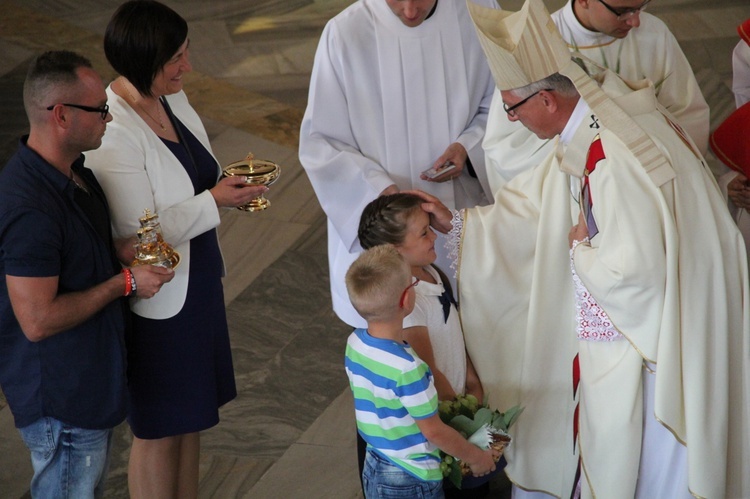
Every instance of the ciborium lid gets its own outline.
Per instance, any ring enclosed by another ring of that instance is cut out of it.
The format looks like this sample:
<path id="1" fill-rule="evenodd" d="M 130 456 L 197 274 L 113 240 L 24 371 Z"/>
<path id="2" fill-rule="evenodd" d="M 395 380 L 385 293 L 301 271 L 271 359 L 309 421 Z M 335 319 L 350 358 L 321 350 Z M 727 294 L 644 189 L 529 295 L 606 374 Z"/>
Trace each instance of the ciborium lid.
<path id="1" fill-rule="evenodd" d="M 280 172 L 280 167 L 271 161 L 255 159 L 253 154 L 249 153 L 245 159 L 240 161 L 234 162 L 225 167 L 223 171 L 225 176 L 245 176 L 247 184 L 264 185 L 270 185 L 278 179 Z"/>

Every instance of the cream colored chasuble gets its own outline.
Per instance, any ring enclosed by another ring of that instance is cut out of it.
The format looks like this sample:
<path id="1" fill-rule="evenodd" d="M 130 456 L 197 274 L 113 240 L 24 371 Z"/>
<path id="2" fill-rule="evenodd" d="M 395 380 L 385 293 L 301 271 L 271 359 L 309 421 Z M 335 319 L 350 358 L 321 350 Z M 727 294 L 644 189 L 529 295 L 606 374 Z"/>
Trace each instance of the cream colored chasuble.
<path id="1" fill-rule="evenodd" d="M 605 127 L 590 128 L 594 120 L 584 121 L 568 148 L 551 153 L 538 167 L 507 182 L 493 206 L 467 210 L 459 266 L 461 313 L 467 348 L 493 406 L 503 408 L 519 403 L 527 408 L 512 431 L 514 444 L 507 452 L 509 478 L 520 487 L 566 497 L 571 493 L 580 450 L 583 466 L 583 496 L 634 498 L 641 450 L 643 360 L 656 364 L 655 415 L 682 443 L 687 443 L 690 493 L 703 497 L 747 497 L 750 493 L 747 469 L 750 462 L 748 394 L 750 355 L 745 247 L 709 171 L 657 109 L 652 87 L 626 94 L 623 83 L 609 74 L 602 87 L 645 130 L 674 169 L 674 178 L 650 176 L 629 149 Z M 577 275 L 627 341 L 597 343 L 576 339 L 576 310 L 567 236 L 581 209 L 564 170 L 580 178 L 594 134 L 600 135 L 606 157 L 590 176 L 594 215 L 599 231 L 588 245 L 579 245 L 573 258 Z M 574 395 L 572 369 L 576 353 L 580 356 L 581 384 Z M 578 443 L 573 438 L 574 409 L 580 403 L 580 433 Z"/>

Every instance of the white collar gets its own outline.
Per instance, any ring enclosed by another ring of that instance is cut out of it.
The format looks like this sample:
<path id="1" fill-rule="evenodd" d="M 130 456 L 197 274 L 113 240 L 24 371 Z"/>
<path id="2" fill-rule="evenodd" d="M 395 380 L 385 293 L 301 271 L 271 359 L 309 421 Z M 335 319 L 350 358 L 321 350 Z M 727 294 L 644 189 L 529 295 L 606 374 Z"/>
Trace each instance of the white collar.
<path id="1" fill-rule="evenodd" d="M 590 108 L 583 98 L 580 97 L 568 121 L 560 135 L 560 140 L 563 145 L 567 146 L 571 141 L 576 131 L 579 127 L 584 119 L 590 112 Z"/>
<path id="2" fill-rule="evenodd" d="M 421 281 L 416 290 L 420 294 L 424 296 L 439 296 L 443 293 L 445 289 L 439 274 L 432 265 L 424 266 L 424 270 L 428 272 L 436 281 L 436 284 L 425 281 Z"/>
<path id="3" fill-rule="evenodd" d="M 386 29 L 398 37 L 411 38 L 422 38 L 434 36 L 441 33 L 445 28 L 447 23 L 455 29 L 459 29 L 456 23 L 456 14 L 454 9 L 449 1 L 439 1 L 436 6 L 435 11 L 429 18 L 424 20 L 420 25 L 413 27 L 406 26 L 392 11 L 385 0 L 365 0 L 365 4 L 369 6 L 376 19 L 376 25 Z"/>
<path id="4" fill-rule="evenodd" d="M 618 39 L 611 36 L 598 32 L 590 30 L 582 25 L 575 15 L 573 8 L 573 1 L 567 0 L 566 4 L 561 10 L 561 20 L 564 25 L 559 27 L 563 37 L 570 47 L 574 49 L 584 49 L 607 45 Z"/>

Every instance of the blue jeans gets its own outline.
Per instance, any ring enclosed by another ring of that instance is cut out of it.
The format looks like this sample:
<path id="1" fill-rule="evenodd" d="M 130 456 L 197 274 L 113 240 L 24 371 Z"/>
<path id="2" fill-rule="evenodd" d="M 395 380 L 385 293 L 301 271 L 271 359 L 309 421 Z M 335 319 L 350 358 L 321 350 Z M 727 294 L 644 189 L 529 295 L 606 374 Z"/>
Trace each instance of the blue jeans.
<path id="1" fill-rule="evenodd" d="M 371 499 L 391 498 L 396 499 L 445 499 L 442 487 L 442 481 L 429 481 L 421 480 L 372 451 L 368 449 L 365 461 L 364 470 L 362 475 L 365 497 Z"/>
<path id="2" fill-rule="evenodd" d="M 34 474 L 31 483 L 31 496 L 35 498 L 99 498 L 103 496 L 104 485 L 108 466 L 112 435 L 112 430 L 91 430 L 72 427 L 52 418 L 46 417 L 18 430 L 31 453 L 31 458 Z"/>

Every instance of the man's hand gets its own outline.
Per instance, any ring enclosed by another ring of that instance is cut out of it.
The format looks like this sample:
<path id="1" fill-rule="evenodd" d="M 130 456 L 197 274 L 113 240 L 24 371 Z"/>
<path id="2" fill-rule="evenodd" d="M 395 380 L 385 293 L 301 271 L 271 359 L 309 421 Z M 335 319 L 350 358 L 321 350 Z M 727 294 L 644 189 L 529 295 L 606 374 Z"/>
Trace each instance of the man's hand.
<path id="1" fill-rule="evenodd" d="M 746 209 L 750 209 L 750 186 L 747 177 L 738 173 L 727 185 L 728 196 L 736 207 Z"/>
<path id="2" fill-rule="evenodd" d="M 422 204 L 422 209 L 429 214 L 431 226 L 442 233 L 448 233 L 452 228 L 452 220 L 453 216 L 450 210 L 436 197 L 419 190 L 409 190 L 403 192 L 421 197 L 426 202 Z"/>
<path id="3" fill-rule="evenodd" d="M 174 277 L 174 270 L 152 265 L 139 265 L 130 268 L 136 283 L 136 296 L 140 298 L 151 298 L 158 292 L 164 283 L 171 281 Z"/>
<path id="4" fill-rule="evenodd" d="M 443 165 L 447 163 L 453 163 L 455 167 L 436 177 L 430 178 L 424 173 L 420 175 L 420 179 L 432 182 L 438 182 L 440 183 L 452 180 L 460 176 L 465 167 L 467 156 L 467 152 L 462 144 L 455 142 L 448 146 L 446 150 L 435 162 L 431 168 L 438 169 Z"/>
<path id="5" fill-rule="evenodd" d="M 573 226 L 570 230 L 568 238 L 569 240 L 569 248 L 572 248 L 573 242 L 576 241 L 582 241 L 588 237 L 588 231 L 583 215 L 583 211 L 579 212 L 579 217 L 578 224 Z"/>
<path id="6" fill-rule="evenodd" d="M 43 277 L 23 277 L 6 275 L 6 282 L 9 296 L 13 311 L 26 337 L 33 342 L 40 341 L 59 333 L 63 332 L 88 320 L 114 300 L 121 298 L 125 289 L 124 274 L 118 273 L 105 281 L 82 291 L 72 291 L 59 294 L 59 276 Z M 171 280 L 174 276 L 174 270 L 150 266 L 136 266 L 131 269 L 136 281 L 136 296 L 149 298 L 154 295 L 160 288 L 162 284 Z"/>

